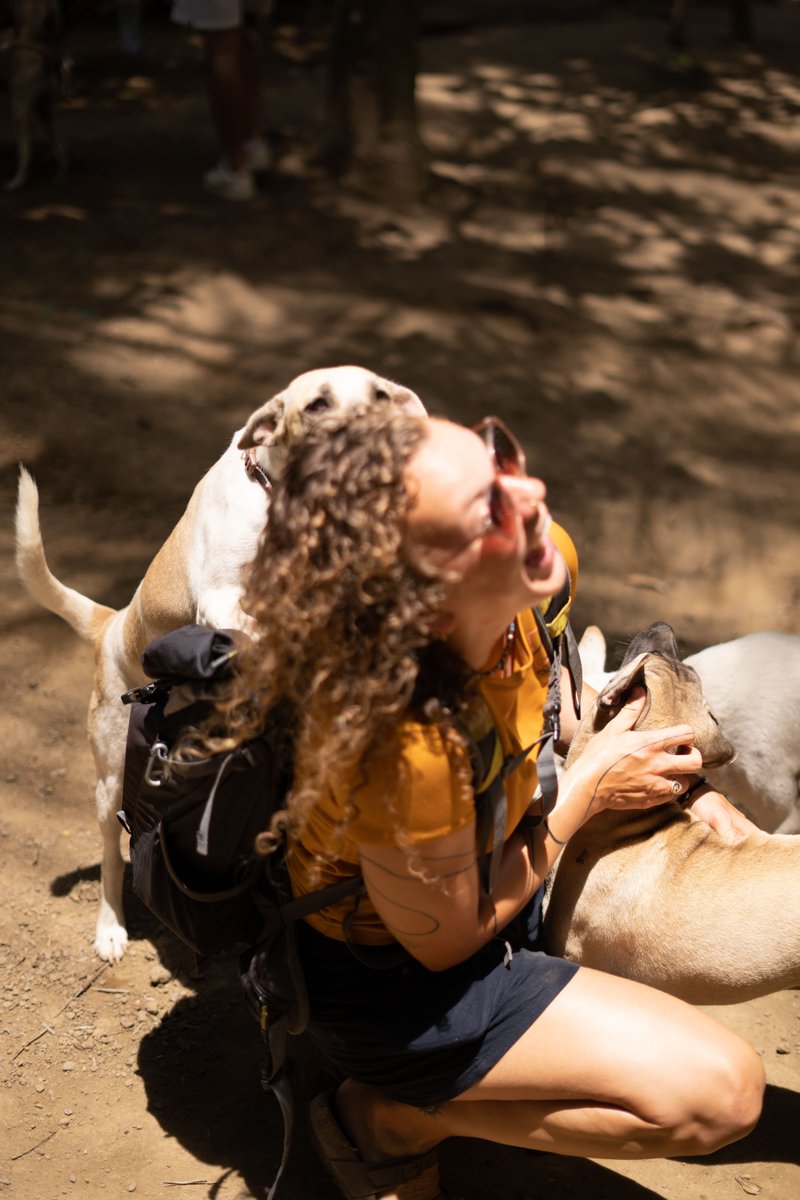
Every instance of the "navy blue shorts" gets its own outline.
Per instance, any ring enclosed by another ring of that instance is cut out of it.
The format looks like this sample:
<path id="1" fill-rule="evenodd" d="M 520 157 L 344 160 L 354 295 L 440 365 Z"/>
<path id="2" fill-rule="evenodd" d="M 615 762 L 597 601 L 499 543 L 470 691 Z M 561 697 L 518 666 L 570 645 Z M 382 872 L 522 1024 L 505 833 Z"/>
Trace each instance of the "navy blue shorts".
<path id="1" fill-rule="evenodd" d="M 311 1008 L 309 1033 L 326 1057 L 346 1075 L 371 1085 L 398 1100 L 420 1107 L 432 1106 L 462 1094 L 481 1079 L 536 1020 L 578 970 L 578 965 L 545 954 L 540 948 L 541 890 L 512 922 L 472 958 L 443 972 L 430 972 L 414 959 L 381 968 L 381 962 L 396 956 L 396 950 L 363 947 L 371 965 L 359 962 L 344 943 L 323 936 L 304 922 L 297 923 L 298 944 L 308 986 Z"/>

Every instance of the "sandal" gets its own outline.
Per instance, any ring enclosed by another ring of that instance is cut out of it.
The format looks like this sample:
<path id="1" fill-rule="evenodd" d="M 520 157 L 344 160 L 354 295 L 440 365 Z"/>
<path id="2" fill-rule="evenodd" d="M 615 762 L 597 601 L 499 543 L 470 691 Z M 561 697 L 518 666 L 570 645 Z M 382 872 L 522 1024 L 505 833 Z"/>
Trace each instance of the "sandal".
<path id="1" fill-rule="evenodd" d="M 310 1105 L 310 1122 L 312 1138 L 324 1165 L 346 1200 L 447 1200 L 439 1185 L 438 1153 L 435 1149 L 419 1156 L 380 1163 L 365 1163 L 347 1139 L 336 1117 L 333 1090 L 316 1096 Z"/>

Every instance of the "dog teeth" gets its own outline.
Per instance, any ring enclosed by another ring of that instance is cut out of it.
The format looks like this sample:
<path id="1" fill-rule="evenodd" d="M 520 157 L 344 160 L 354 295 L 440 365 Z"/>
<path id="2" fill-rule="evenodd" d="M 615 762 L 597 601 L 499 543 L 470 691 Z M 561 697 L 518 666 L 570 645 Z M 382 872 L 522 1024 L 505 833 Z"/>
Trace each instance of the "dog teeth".
<path id="1" fill-rule="evenodd" d="M 534 552 L 541 549 L 553 523 L 552 517 L 548 511 L 544 522 L 541 529 L 537 531 L 534 542 L 528 549 L 528 555 Z"/>

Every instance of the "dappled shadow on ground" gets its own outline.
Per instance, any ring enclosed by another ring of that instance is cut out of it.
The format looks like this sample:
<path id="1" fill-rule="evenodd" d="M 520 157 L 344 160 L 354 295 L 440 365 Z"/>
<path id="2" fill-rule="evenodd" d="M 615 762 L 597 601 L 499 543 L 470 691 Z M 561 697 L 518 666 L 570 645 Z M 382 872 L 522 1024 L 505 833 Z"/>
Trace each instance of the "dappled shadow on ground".
<path id="1" fill-rule="evenodd" d="M 781 544 L 800 519 L 800 495 L 788 484 L 798 451 L 796 154 L 798 146 L 800 12 L 765 12 L 759 51 L 741 53 L 721 33 L 724 14 L 704 13 L 694 28 L 699 65 L 687 71 L 664 51 L 662 22 L 611 12 L 588 43 L 582 23 L 480 28 L 423 40 L 419 84 L 421 129 L 430 153 L 431 185 L 424 205 L 406 213 L 342 191 L 315 168 L 325 61 L 290 54 L 291 32 L 281 29 L 269 61 L 267 112 L 280 159 L 253 205 L 223 206 L 199 192 L 199 177 L 212 148 L 194 51 L 179 32 L 156 20 L 148 33 L 144 57 L 124 73 L 117 58 L 105 76 L 109 38 L 88 30 L 76 90 L 63 119 L 77 161 L 70 179 L 57 191 L 39 178 L 24 194 L 6 198 L 3 232 L 14 274 L 0 301 L 0 331 L 8 345 L 4 493 L 12 492 L 15 460 L 22 456 L 46 482 L 43 505 L 86 503 L 114 602 L 122 600 L 179 512 L 192 485 L 248 412 L 300 370 L 330 362 L 361 361 L 414 387 L 433 409 L 469 422 L 491 408 L 513 422 L 527 444 L 533 468 L 547 474 L 555 508 L 577 534 L 587 569 L 584 602 L 614 628 L 631 629 L 612 608 L 627 604 L 633 627 L 653 608 L 641 585 L 620 582 L 632 553 L 689 646 L 704 632 L 688 610 L 698 586 L 722 636 L 743 625 L 787 624 L 799 577 Z M 779 573 L 778 587 L 748 587 L 749 611 L 733 615 L 731 599 L 746 590 L 737 563 L 750 543 L 761 567 Z M 86 562 L 86 528 L 59 532 L 62 562 L 70 573 Z M 735 525 L 713 553 L 702 543 L 721 509 Z M 666 541 L 653 524 L 665 507 L 676 515 Z M 766 512 L 783 527 L 760 547 Z"/>
<path id="2" fill-rule="evenodd" d="M 90 949 L 98 892 L 91 766 L 82 733 L 92 654 L 19 590 L 12 570 L 10 513 L 19 459 L 31 465 L 40 485 L 45 546 L 58 577 L 102 602 L 124 604 L 200 478 L 253 408 L 309 367 L 356 361 L 415 388 L 432 410 L 468 422 L 491 411 L 506 418 L 524 441 L 532 468 L 546 476 L 552 507 L 578 541 L 582 567 L 575 628 L 595 620 L 614 641 L 659 618 L 671 621 L 686 650 L 763 627 L 797 631 L 800 426 L 797 178 L 800 5 L 759 6 L 760 48 L 744 54 L 730 45 L 724 6 L 692 6 L 695 61 L 688 69 L 664 51 L 664 22 L 632 4 L 591 7 L 571 24 L 460 22 L 421 40 L 420 127 L 431 158 L 426 202 L 409 212 L 340 190 L 316 166 L 324 85 L 324 39 L 282 26 L 267 66 L 267 116 L 279 160 L 252 204 L 228 207 L 202 194 L 198 181 L 215 154 L 200 84 L 198 50 L 163 18 L 149 21 L 142 58 L 123 62 L 110 19 L 72 32 L 76 86 L 61 116 L 74 170 L 55 188 L 40 164 L 26 193 L 0 196 L 0 329 L 5 361 L 0 416 L 2 651 L 7 690 L 0 775 L 10 795 L 0 832 L 13 846 L 5 920 L 21 924 L 2 949 L 13 994 L 4 1019 L 13 1032 L 15 1060 L 15 1181 L 41 1178 L 43 1162 L 30 1147 L 59 1130 L 49 1176 L 54 1194 L 93 1173 L 86 1195 L 128 1188 L 134 1162 L 142 1165 L 137 1194 L 148 1200 L 201 1165 L 202 1193 L 230 1200 L 237 1173 L 261 1196 L 281 1157 L 278 1109 L 258 1088 L 259 1036 L 243 1006 L 233 962 L 209 963 L 203 975 L 126 892 L 132 947 L 94 992 L 77 988 L 96 968 Z M 796 1140 L 797 1096 L 791 1087 L 769 1089 L 764 1119 L 751 1138 L 701 1166 L 650 1163 L 643 1173 L 457 1141 L 442 1151 L 453 1199 L 582 1196 L 612 1200 L 703 1194 L 718 1170 L 731 1187 L 748 1155 L 777 1196 Z M 287 1195 L 332 1200 L 334 1190 L 309 1152 L 301 1118 Z M 321 1078 L 301 1057 L 297 1080 L 300 1109 Z M 98 1071 L 109 1112 L 81 1099 Z M 773 1079 L 791 1080 L 792 1057 L 769 1059 Z M 761 1010 L 745 1036 L 763 1038 L 773 1019 Z M 12 173 L 11 145 L 0 141 L 0 176 Z M 782 1006 L 782 1037 L 795 1030 L 796 1012 Z M 140 1121 L 140 1081 L 155 1122 Z"/>

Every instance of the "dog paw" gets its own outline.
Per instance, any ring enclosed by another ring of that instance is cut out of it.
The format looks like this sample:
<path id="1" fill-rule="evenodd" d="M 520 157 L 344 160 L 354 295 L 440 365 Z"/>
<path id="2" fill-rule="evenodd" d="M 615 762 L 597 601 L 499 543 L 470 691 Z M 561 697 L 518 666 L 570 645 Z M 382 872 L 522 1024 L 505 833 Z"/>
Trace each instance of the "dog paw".
<path id="1" fill-rule="evenodd" d="M 118 962 L 123 958 L 128 942 L 128 935 L 125 927 L 115 923 L 111 924 L 98 925 L 94 945 L 94 951 L 102 960 L 114 963 Z"/>

